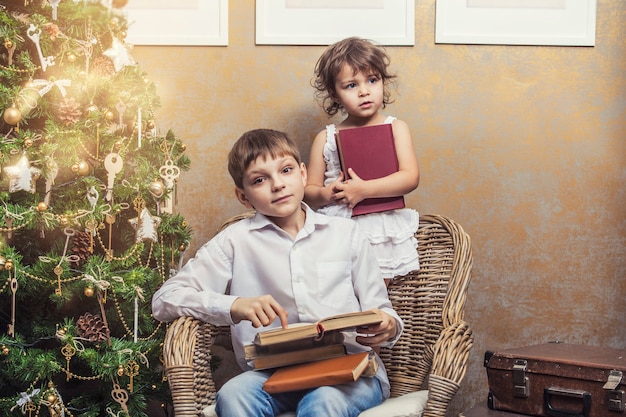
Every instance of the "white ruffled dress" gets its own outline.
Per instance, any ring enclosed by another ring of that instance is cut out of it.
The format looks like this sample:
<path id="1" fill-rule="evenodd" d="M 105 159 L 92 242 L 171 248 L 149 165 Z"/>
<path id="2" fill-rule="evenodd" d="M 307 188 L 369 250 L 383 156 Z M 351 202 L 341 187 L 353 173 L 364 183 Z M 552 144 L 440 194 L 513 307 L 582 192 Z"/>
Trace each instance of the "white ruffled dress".
<path id="1" fill-rule="evenodd" d="M 419 215 L 417 211 L 407 208 L 363 215 L 352 217 L 352 210 L 343 204 L 330 204 L 319 209 L 318 212 L 334 216 L 353 218 L 366 233 L 373 247 L 384 278 L 392 279 L 396 276 L 400 276 L 419 269 L 419 261 L 416 249 L 418 244 L 414 234 L 419 225 Z M 336 180 L 339 176 L 341 171 L 335 136 L 336 126 L 332 124 L 326 127 L 326 142 L 323 152 L 326 168 L 324 182 L 325 186 Z M 389 116 L 384 123 L 392 123 L 395 117 Z"/>

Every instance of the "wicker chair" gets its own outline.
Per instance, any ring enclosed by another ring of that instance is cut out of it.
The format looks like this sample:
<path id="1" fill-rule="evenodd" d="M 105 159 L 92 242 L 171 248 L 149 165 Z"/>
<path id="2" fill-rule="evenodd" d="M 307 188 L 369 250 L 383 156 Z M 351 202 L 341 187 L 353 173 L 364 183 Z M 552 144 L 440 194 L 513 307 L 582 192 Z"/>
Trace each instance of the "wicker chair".
<path id="1" fill-rule="evenodd" d="M 473 341 L 472 332 L 468 323 L 464 321 L 464 309 L 472 264 L 471 239 L 457 223 L 441 215 L 420 215 L 420 226 L 416 233 L 421 270 L 393 279 L 389 286 L 389 295 L 395 309 L 405 322 L 404 334 L 392 349 L 383 348 L 380 353 L 387 369 L 391 384 L 391 398 L 374 408 L 361 413 L 360 417 L 381 417 L 404 416 L 445 417 L 449 404 L 465 375 L 468 357 Z M 176 417 L 215 415 L 209 406 L 214 402 L 217 387 L 212 379 L 211 366 L 211 350 L 216 348 L 216 341 L 229 341 L 229 329 L 200 322 L 189 317 L 180 317 L 169 326 L 164 343 L 164 364 L 172 395 Z M 232 218 L 227 225 L 247 215 Z"/>

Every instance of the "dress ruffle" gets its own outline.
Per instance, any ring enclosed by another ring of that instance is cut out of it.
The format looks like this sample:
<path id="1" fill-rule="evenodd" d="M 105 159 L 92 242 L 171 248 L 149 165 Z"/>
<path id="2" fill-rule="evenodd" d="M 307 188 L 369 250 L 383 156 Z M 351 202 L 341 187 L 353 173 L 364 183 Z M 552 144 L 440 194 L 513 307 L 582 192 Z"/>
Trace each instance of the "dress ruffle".
<path id="1" fill-rule="evenodd" d="M 418 243 L 413 235 L 419 226 L 419 215 L 417 211 L 409 208 L 396 210 L 353 217 L 353 218 L 365 232 L 372 245 L 384 278 L 392 278 L 396 276 L 400 276 L 419 269 L 419 261 L 416 250 Z"/>

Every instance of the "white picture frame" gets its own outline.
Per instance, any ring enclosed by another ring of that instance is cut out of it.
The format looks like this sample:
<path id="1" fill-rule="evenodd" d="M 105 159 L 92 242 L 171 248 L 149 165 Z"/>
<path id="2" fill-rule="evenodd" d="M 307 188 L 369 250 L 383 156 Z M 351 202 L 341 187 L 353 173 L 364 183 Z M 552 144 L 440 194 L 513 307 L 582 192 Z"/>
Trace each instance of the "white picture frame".
<path id="1" fill-rule="evenodd" d="M 350 36 L 358 36 L 372 40 L 383 45 L 415 45 L 415 0 L 256 0 L 256 45 L 327 45 Z"/>
<path id="2" fill-rule="evenodd" d="M 124 9 L 129 25 L 125 42 L 135 45 L 184 45 L 203 46 L 207 45 L 224 46 L 228 45 L 228 0 L 130 0 Z"/>
<path id="3" fill-rule="evenodd" d="M 511 45 L 594 46 L 596 31 L 596 0 L 436 0 L 436 29 L 435 42 L 441 44 L 488 44 Z"/>

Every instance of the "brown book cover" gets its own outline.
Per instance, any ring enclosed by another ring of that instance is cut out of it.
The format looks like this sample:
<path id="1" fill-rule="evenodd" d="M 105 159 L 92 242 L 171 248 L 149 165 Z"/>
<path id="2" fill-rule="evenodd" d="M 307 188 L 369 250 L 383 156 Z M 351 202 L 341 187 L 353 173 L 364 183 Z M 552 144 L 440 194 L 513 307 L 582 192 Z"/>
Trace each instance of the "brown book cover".
<path id="1" fill-rule="evenodd" d="M 391 123 L 379 125 L 366 126 L 341 130 L 337 132 L 337 145 L 341 167 L 345 179 L 349 178 L 348 168 L 352 168 L 359 177 L 365 180 L 369 180 L 383 177 L 398 171 L 399 167 Z M 353 216 L 396 209 L 405 207 L 404 196 L 376 198 L 365 199 L 357 204 L 352 211 Z"/>
<path id="2" fill-rule="evenodd" d="M 320 320 L 315 323 L 294 323 L 285 329 L 281 328 L 275 328 L 257 333 L 254 340 L 254 344 L 258 346 L 263 346 L 309 338 L 321 338 L 328 332 L 351 329 L 356 327 L 379 323 L 382 321 L 379 315 L 373 311 L 362 311 L 342 314 L 328 317 Z"/>
<path id="3" fill-rule="evenodd" d="M 280 367 L 297 364 L 310 362 L 342 356 L 346 356 L 346 350 L 344 344 L 336 344 L 332 345 L 326 345 L 305 349 L 262 356 L 260 356 L 252 360 L 253 365 L 255 370 L 267 369 Z"/>
<path id="4" fill-rule="evenodd" d="M 314 388 L 321 386 L 334 385 L 356 381 L 366 370 L 371 361 L 375 361 L 373 355 L 370 359 L 370 352 L 362 352 L 360 353 L 347 355 L 339 357 L 280 368 L 269 377 L 263 385 L 263 389 L 267 392 L 272 394 Z"/>
<path id="5" fill-rule="evenodd" d="M 262 346 L 259 346 L 253 343 L 244 346 L 245 361 L 250 361 L 259 357 L 272 355 L 300 350 L 316 348 L 317 347 L 332 345 L 342 345 L 344 341 L 344 334 L 341 332 L 327 332 L 322 338 L 316 337 L 300 339 L 293 341 Z"/>

